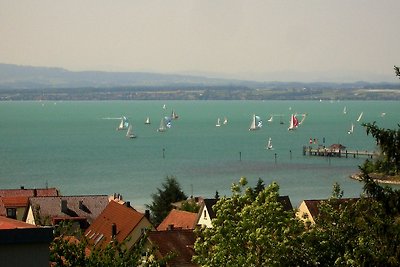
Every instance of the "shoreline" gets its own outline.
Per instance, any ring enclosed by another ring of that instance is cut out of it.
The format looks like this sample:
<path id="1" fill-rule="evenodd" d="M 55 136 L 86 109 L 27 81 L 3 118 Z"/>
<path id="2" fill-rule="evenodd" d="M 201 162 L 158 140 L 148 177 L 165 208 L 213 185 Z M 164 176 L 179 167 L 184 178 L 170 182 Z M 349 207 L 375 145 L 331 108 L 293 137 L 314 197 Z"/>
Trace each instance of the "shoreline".
<path id="1" fill-rule="evenodd" d="M 376 182 L 381 184 L 385 184 L 400 185 L 400 180 L 391 180 L 387 177 L 389 176 L 383 176 L 376 174 L 370 174 L 370 177 Z M 361 177 L 360 179 L 361 173 L 356 173 L 351 175 L 350 174 L 350 178 L 358 181 L 361 181 Z M 387 179 L 378 178 L 377 176 L 386 177 Z"/>

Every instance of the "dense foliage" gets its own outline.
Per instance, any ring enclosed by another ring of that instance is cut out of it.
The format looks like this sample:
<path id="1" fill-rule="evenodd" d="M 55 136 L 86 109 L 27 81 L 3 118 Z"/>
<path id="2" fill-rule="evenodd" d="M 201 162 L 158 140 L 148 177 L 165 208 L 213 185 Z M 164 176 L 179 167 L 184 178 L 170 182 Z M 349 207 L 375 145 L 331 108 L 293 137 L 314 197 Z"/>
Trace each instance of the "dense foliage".
<path id="1" fill-rule="evenodd" d="M 367 134 L 371 134 L 375 139 L 381 151 L 381 155 L 379 159 L 374 162 L 367 161 L 365 164 L 367 172 L 377 172 L 389 175 L 398 175 L 400 170 L 400 128 L 395 130 L 380 128 L 374 123 L 369 123 L 363 124 L 366 128 Z"/>
<path id="2" fill-rule="evenodd" d="M 164 218 L 168 215 L 172 208 L 172 203 L 182 201 L 187 199 L 187 197 L 181 189 L 180 185 L 177 180 L 174 176 L 167 176 L 164 183 L 162 185 L 162 189 L 158 188 L 156 194 L 152 194 L 152 203 L 146 206 L 151 210 L 151 220 L 154 225 L 160 224 Z"/>
<path id="3" fill-rule="evenodd" d="M 195 244 L 196 255 L 193 260 L 203 266 L 296 266 L 298 258 L 287 255 L 300 255 L 299 251 L 300 237 L 304 229 L 303 223 L 295 219 L 293 211 L 285 211 L 278 201 L 278 185 L 273 183 L 255 196 L 254 190 L 245 187 L 247 183 L 246 179 L 242 178 L 239 183 L 232 186 L 233 195 L 229 198 L 225 197 L 221 198 L 213 208 L 216 214 L 212 228 L 205 228 L 198 231 L 199 237 Z"/>
<path id="4" fill-rule="evenodd" d="M 319 206 L 320 212 L 315 224 L 305 223 L 294 217 L 292 212 L 284 211 L 278 200 L 278 185 L 274 183 L 268 186 L 255 197 L 253 188 L 246 188 L 246 180 L 242 178 L 239 184 L 234 184 L 232 188 L 232 196 L 228 198 L 221 198 L 214 207 L 217 216 L 212 222 L 213 228 L 204 228 L 197 230 L 198 237 L 195 244 L 196 255 L 192 260 L 203 266 L 400 266 L 400 219 L 399 215 L 400 199 L 400 191 L 378 185 L 364 173 L 365 185 L 365 194 L 356 199 L 342 199 L 343 193 L 338 185 L 334 186 L 332 197 Z"/>
<path id="5" fill-rule="evenodd" d="M 129 249 L 126 247 L 125 243 L 119 243 L 116 241 L 109 244 L 104 248 L 96 248 L 89 246 L 86 237 L 82 234 L 80 230 L 73 230 L 70 225 L 61 225 L 55 228 L 55 237 L 50 246 L 50 258 L 51 266 L 66 266 L 70 267 L 75 266 L 90 267 L 105 266 L 109 267 L 118 266 L 159 266 L 164 263 L 160 261 L 157 261 L 153 253 L 153 249 L 145 247 L 146 236 L 143 236 L 134 246 Z"/>

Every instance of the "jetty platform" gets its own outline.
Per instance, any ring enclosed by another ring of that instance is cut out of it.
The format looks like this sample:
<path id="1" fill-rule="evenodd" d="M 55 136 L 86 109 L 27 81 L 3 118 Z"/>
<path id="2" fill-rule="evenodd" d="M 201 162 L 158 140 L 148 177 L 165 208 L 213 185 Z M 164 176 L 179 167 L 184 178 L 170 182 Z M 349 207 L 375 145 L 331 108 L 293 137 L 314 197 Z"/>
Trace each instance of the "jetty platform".
<path id="1" fill-rule="evenodd" d="M 362 157 L 373 158 L 379 155 L 376 151 L 359 150 L 336 149 L 333 149 L 329 147 L 320 146 L 316 147 L 308 146 L 303 146 L 303 155 L 306 156 L 314 156 L 335 157 L 343 157 L 347 158 L 351 157 L 355 158 Z"/>

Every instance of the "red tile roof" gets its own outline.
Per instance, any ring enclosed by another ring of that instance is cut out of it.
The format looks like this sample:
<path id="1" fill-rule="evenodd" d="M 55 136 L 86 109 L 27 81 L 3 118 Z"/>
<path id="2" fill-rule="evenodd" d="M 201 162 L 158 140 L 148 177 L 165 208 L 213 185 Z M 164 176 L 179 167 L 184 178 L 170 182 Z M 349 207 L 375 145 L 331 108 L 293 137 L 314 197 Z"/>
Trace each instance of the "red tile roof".
<path id="1" fill-rule="evenodd" d="M 101 243 L 102 248 L 112 240 L 112 230 L 113 224 L 115 224 L 117 233 L 115 237 L 118 242 L 123 242 L 132 232 L 139 223 L 143 220 L 147 220 L 143 214 L 137 211 L 133 208 L 125 205 L 120 204 L 114 201 L 110 201 L 108 205 L 98 217 L 90 226 L 85 232 L 85 236 L 89 237 L 89 241 L 92 245 L 94 244 Z"/>
<path id="2" fill-rule="evenodd" d="M 167 230 L 170 225 L 173 225 L 174 228 L 187 229 L 192 229 L 196 226 L 197 218 L 197 213 L 195 213 L 184 211 L 174 209 L 173 208 L 168 215 L 161 223 L 157 228 L 158 231 Z"/>
<path id="3" fill-rule="evenodd" d="M 17 197 L 0 197 L 1 198 L 3 203 L 6 208 L 9 207 L 25 207 L 29 204 L 28 203 L 29 198 L 25 196 L 19 196 Z"/>
<path id="4" fill-rule="evenodd" d="M 193 264 L 191 260 L 194 254 L 194 250 L 193 248 L 195 240 L 195 236 L 193 230 L 185 229 L 181 229 L 179 230 L 157 231 L 152 231 L 148 233 L 148 240 L 152 246 L 156 246 L 157 250 L 158 257 L 162 258 L 166 256 L 171 252 L 177 255 L 168 262 L 168 266 L 198 266 L 197 264 Z"/>
<path id="5" fill-rule="evenodd" d="M 9 229 L 30 228 L 37 228 L 36 226 L 20 221 L 0 216 L 0 230 Z"/>
<path id="6" fill-rule="evenodd" d="M 21 188 L 19 189 L 0 189 L 0 196 L 6 197 L 21 196 L 29 197 L 38 196 L 59 196 L 59 192 L 58 189 L 54 188 L 47 188 L 29 189 Z"/>

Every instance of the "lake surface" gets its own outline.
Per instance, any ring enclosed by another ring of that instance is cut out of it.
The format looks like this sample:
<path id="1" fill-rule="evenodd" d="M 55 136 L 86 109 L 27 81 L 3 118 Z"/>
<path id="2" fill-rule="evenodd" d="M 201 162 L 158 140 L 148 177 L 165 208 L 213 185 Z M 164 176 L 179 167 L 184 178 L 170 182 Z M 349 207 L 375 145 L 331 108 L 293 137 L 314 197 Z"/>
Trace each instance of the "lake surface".
<path id="1" fill-rule="evenodd" d="M 362 191 L 362 184 L 349 178 L 350 174 L 358 171 L 358 167 L 366 158 L 330 158 L 303 156 L 302 147 L 309 144 L 309 139 L 316 139 L 319 145 L 343 144 L 350 150 L 376 150 L 375 140 L 367 135 L 360 123 L 376 121 L 379 127 L 396 129 L 399 122 L 400 106 L 397 101 L 108 101 L 66 102 L 0 102 L 0 184 L 2 188 L 29 187 L 58 187 L 64 195 L 119 193 L 135 207 L 141 209 L 151 202 L 151 196 L 161 185 L 167 175 L 176 176 L 185 194 L 213 198 L 217 190 L 221 196 L 230 194 L 230 185 L 245 175 L 252 187 L 260 177 L 267 184 L 276 181 L 280 186 L 280 193 L 290 197 L 295 207 L 304 199 L 326 198 L 331 195 L 332 186 L 336 181 L 340 184 L 346 197 L 358 196 Z M 121 116 L 126 116 L 133 126 L 137 139 L 127 139 L 124 131 L 116 131 Z M 287 131 L 289 119 L 291 113 L 308 114 L 300 127 L 294 131 Z M 172 127 L 163 133 L 157 132 L 162 117 L 171 115 L 174 109 L 180 118 L 172 121 Z M 256 131 L 248 131 L 253 113 L 259 115 L 263 121 L 263 127 Z M 216 127 L 217 118 L 228 118 L 228 124 Z M 272 139 L 274 150 L 264 149 L 268 139 Z M 353 122 L 355 126 L 353 135 L 347 133 Z M 150 125 L 143 124 L 147 116 L 152 120 Z M 356 121 L 362 111 L 363 115 L 360 121 Z M 274 114 L 272 123 L 267 121 Z"/>

